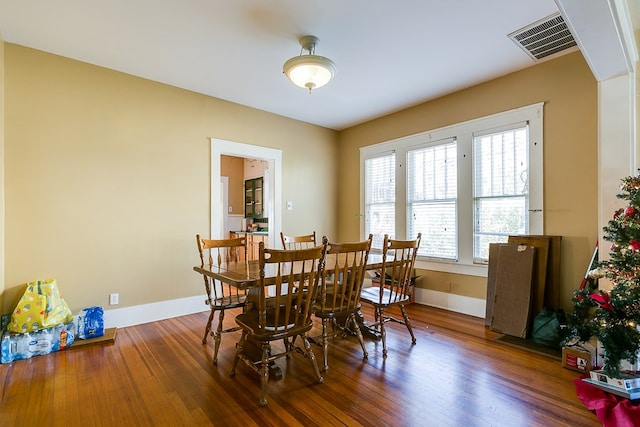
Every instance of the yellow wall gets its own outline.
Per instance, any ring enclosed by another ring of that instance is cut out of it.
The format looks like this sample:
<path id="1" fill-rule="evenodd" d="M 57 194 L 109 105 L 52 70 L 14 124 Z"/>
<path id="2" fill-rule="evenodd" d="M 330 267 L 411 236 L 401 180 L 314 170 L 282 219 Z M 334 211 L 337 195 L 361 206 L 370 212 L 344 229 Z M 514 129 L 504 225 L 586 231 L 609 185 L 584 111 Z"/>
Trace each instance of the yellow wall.
<path id="1" fill-rule="evenodd" d="M 6 114 L 5 119 L 6 262 L 3 313 L 12 310 L 26 282 L 54 276 L 73 311 L 92 305 L 108 306 L 108 293 L 119 292 L 122 307 L 203 294 L 202 280 L 191 270 L 197 259 L 195 233 L 209 234 L 210 180 L 210 137 L 283 150 L 283 200 L 295 200 L 301 193 L 321 201 L 287 214 L 282 223 L 302 229 L 313 223 L 319 233 L 335 235 L 337 135 L 334 131 L 76 61 L 7 43 L 4 57 Z"/>
<path id="2" fill-rule="evenodd" d="M 5 222 L 4 179 L 4 133 L 5 128 L 4 123 L 5 111 L 4 102 L 5 98 L 4 95 L 5 91 L 4 86 L 4 41 L 0 33 L 0 271 L 5 272 L 5 249 Z M 4 302 L 5 279 L 4 274 L 0 274 L 0 309 L 2 309 Z"/>
<path id="3" fill-rule="evenodd" d="M 244 211 L 244 193 L 244 159 L 239 157 L 227 156 L 221 156 L 220 165 L 221 175 L 229 177 L 228 190 L 228 202 L 231 209 L 231 214 L 242 215 Z"/>
<path id="4" fill-rule="evenodd" d="M 292 200 L 295 210 L 282 212 L 283 229 L 290 234 L 303 234 L 311 223 L 317 232 L 342 241 L 359 239 L 359 151 L 360 147 L 539 102 L 545 101 L 545 233 L 562 236 L 562 297 L 566 309 L 573 289 L 579 284 L 597 237 L 597 84 L 580 53 L 575 53 L 349 129 L 339 133 L 239 105 L 15 45 L 4 44 L 5 124 L 6 261 L 3 313 L 12 309 L 26 281 L 55 276 L 72 310 L 91 305 L 108 305 L 108 293 L 119 292 L 121 307 L 202 294 L 201 281 L 191 270 L 196 258 L 193 235 L 209 232 L 209 137 L 264 146 L 283 150 L 283 204 Z M 485 298 L 485 278 L 421 271 L 421 287 L 477 298 Z"/>
<path id="5" fill-rule="evenodd" d="M 339 136 L 339 178 L 342 183 L 338 204 L 339 232 L 340 239 L 348 240 L 357 238 L 359 230 L 359 168 L 353 166 L 359 164 L 359 148 L 365 146 L 544 101 L 544 212 L 545 234 L 562 236 L 561 298 L 565 309 L 570 308 L 571 295 L 583 276 L 597 239 L 597 83 L 580 53 L 573 53 L 415 107 L 342 131 Z M 446 274 L 420 270 L 419 287 L 479 298 L 486 297 L 486 278 Z"/>

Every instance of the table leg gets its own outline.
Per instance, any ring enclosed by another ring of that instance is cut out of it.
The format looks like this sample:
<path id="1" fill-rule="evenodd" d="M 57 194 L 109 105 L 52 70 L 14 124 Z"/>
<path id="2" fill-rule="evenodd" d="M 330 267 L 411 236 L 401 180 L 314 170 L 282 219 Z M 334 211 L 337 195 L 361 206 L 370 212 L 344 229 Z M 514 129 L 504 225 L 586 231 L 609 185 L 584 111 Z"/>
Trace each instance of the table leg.
<path id="1" fill-rule="evenodd" d="M 261 360 L 262 353 L 261 346 L 257 343 L 249 339 L 245 341 L 244 350 L 245 354 L 251 359 L 257 361 Z M 283 374 L 282 370 L 279 365 L 276 364 L 275 361 L 270 361 L 269 366 L 270 378 L 274 378 L 275 380 L 279 380 L 283 378 Z"/>
<path id="2" fill-rule="evenodd" d="M 365 320 L 361 310 L 358 310 L 355 314 L 355 319 L 364 337 L 370 338 L 376 340 L 381 340 L 381 333 L 374 328 L 369 326 Z M 338 324 L 344 325 L 346 321 L 346 318 L 335 318 Z M 356 335 L 355 331 L 350 330 L 348 325 L 346 331 L 352 334 L 352 335 Z"/>
<path id="3" fill-rule="evenodd" d="M 356 321 L 362 332 L 363 336 L 376 340 L 380 340 L 381 336 L 380 332 L 373 328 L 369 326 L 365 320 L 361 310 L 358 310 L 355 315 Z"/>

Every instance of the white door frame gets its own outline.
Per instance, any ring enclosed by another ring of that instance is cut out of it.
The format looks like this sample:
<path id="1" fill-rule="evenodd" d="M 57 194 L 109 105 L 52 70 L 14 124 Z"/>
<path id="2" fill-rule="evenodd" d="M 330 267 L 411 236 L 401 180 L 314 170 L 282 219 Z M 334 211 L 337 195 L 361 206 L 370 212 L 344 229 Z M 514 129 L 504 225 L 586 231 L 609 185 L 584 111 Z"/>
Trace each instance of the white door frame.
<path id="1" fill-rule="evenodd" d="M 220 179 L 221 191 L 221 195 L 220 206 L 221 212 L 222 222 L 220 223 L 222 236 L 227 236 L 229 231 L 228 218 L 228 191 L 229 177 L 225 176 L 221 176 Z"/>
<path id="2" fill-rule="evenodd" d="M 222 238 L 220 231 L 223 220 L 221 210 L 217 205 L 222 196 L 220 186 L 220 160 L 222 155 L 259 159 L 268 161 L 270 173 L 268 174 L 269 180 L 269 189 L 268 200 L 264 201 L 268 203 L 269 221 L 268 226 L 269 247 L 279 247 L 276 237 L 280 234 L 282 227 L 282 205 L 281 201 L 282 187 L 282 150 L 211 138 L 211 219 L 210 224 L 211 238 Z"/>

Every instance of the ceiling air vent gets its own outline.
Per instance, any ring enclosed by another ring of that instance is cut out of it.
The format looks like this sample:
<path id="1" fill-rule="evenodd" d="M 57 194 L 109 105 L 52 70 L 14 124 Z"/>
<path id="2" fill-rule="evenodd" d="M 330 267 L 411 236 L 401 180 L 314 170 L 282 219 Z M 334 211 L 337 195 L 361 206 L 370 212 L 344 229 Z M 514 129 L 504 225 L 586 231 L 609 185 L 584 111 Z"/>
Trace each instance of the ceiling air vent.
<path id="1" fill-rule="evenodd" d="M 577 45 L 563 18 L 560 13 L 556 13 L 527 26 L 508 35 L 515 43 L 519 46 L 535 61 L 539 61 L 564 54 L 572 52 L 578 49 Z"/>

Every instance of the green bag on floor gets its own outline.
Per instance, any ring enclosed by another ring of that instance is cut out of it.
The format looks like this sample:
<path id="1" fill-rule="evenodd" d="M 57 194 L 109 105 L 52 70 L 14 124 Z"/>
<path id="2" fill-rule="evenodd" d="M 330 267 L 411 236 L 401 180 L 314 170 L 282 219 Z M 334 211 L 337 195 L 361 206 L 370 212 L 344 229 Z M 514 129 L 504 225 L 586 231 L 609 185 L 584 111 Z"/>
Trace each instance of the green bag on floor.
<path id="1" fill-rule="evenodd" d="M 546 306 L 534 319 L 532 328 L 531 339 L 534 343 L 554 348 L 561 348 L 561 344 L 562 340 L 560 332 L 561 324 L 558 312 L 552 308 Z"/>

